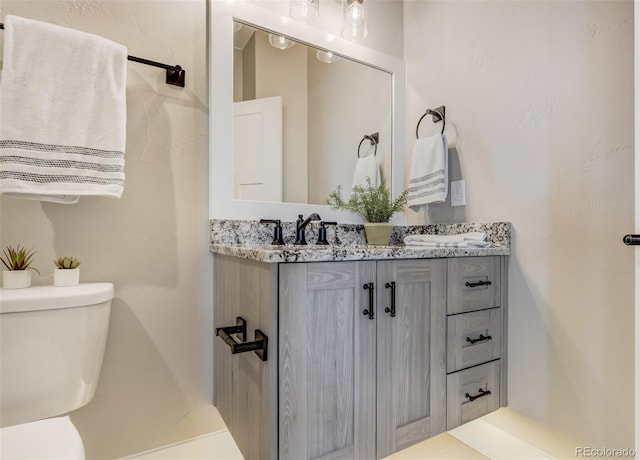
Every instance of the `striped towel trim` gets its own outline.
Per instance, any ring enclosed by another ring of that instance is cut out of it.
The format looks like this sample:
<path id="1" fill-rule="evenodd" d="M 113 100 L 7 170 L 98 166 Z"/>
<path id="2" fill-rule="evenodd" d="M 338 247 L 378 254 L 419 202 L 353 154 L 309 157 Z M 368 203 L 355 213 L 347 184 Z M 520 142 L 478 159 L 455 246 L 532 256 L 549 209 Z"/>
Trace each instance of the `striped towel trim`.
<path id="1" fill-rule="evenodd" d="M 421 177 L 412 179 L 408 182 L 411 184 L 423 182 L 433 178 L 444 174 L 444 169 L 440 169 L 440 170 L 434 172 L 430 174 L 425 175 Z"/>
<path id="2" fill-rule="evenodd" d="M 408 203 L 410 207 L 413 203 L 413 201 L 418 200 L 427 196 L 438 194 L 446 194 L 446 185 L 444 168 L 432 173 L 419 178 L 411 179 L 409 182 L 410 186 L 408 188 L 409 192 L 408 197 Z"/>
<path id="3" fill-rule="evenodd" d="M 0 193 L 36 193 L 65 195 L 70 194 L 94 194 L 98 193 L 120 197 L 124 187 L 124 153 L 122 152 L 74 146 L 58 145 L 9 140 L 0 140 Z"/>

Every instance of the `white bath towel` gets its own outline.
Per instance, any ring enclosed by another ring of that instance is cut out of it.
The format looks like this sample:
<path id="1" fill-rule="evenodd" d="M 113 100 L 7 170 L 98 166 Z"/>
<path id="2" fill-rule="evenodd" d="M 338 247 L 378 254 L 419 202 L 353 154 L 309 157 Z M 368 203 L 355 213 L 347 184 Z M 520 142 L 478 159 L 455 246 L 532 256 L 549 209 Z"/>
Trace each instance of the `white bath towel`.
<path id="1" fill-rule="evenodd" d="M 94 35 L 45 23 L 8 15 L 5 19 L 4 46 L 4 60 L 0 92 L 0 192 L 22 197 L 68 203 L 78 200 L 74 196 L 87 195 L 121 196 L 124 182 L 124 157 L 126 130 L 126 72 L 127 50 L 124 46 Z"/>
<path id="2" fill-rule="evenodd" d="M 448 149 L 446 136 L 439 134 L 430 137 L 418 139 L 415 142 L 411 160 L 408 201 L 408 207 L 416 212 L 432 203 L 440 203 L 446 201 L 448 190 Z"/>
<path id="3" fill-rule="evenodd" d="M 405 245 L 410 246 L 415 246 L 439 248 L 481 248 L 494 247 L 487 239 L 487 234 L 484 232 L 468 232 L 454 235 L 435 235 L 429 234 L 409 235 L 404 238 Z"/>
<path id="4" fill-rule="evenodd" d="M 357 159 L 354 171 L 352 186 L 352 191 L 355 186 L 367 187 L 366 177 L 370 177 L 372 186 L 377 188 L 380 182 L 380 169 L 375 156 L 373 154 L 365 157 L 361 157 Z"/>

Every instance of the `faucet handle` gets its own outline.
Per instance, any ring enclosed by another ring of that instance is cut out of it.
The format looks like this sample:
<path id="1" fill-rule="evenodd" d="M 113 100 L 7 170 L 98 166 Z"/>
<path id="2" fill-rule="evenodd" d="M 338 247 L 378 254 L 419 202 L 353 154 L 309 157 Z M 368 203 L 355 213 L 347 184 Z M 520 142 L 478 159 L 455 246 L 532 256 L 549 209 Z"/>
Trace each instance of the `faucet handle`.
<path id="1" fill-rule="evenodd" d="M 281 220 L 277 219 L 273 220 L 274 219 L 261 219 L 260 222 L 262 224 L 275 224 L 274 229 L 273 240 L 270 245 L 285 245 L 283 238 L 283 232 L 281 224 Z"/>
<path id="2" fill-rule="evenodd" d="M 327 240 L 326 225 L 331 225 L 336 226 L 338 222 L 327 222 L 321 221 L 320 223 L 320 227 L 318 233 L 318 239 L 316 243 L 316 245 L 327 245 L 329 244 Z"/>

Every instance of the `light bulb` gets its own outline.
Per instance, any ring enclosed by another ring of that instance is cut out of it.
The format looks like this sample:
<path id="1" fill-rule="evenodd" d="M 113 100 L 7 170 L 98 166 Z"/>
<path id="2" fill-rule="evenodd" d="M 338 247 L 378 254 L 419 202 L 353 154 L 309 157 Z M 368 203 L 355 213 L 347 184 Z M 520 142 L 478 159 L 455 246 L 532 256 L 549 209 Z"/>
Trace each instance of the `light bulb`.
<path id="1" fill-rule="evenodd" d="M 270 33 L 268 38 L 270 45 L 276 48 L 283 50 L 291 48 L 295 43 L 294 41 L 289 39 L 284 36 Z"/>
<path id="2" fill-rule="evenodd" d="M 332 52 L 330 51 L 326 51 L 318 50 L 316 53 L 316 58 L 321 62 L 330 64 L 340 60 L 340 57 L 336 55 Z"/>
<path id="3" fill-rule="evenodd" d="M 363 0 L 343 0 L 343 19 L 344 23 L 342 31 L 342 37 L 355 41 L 365 38 L 367 34 L 366 17 L 366 7 Z"/>
<path id="4" fill-rule="evenodd" d="M 364 20 L 364 7 L 361 3 L 356 0 L 349 5 L 347 9 L 347 14 L 349 18 L 352 23 L 361 22 Z"/>
<path id="5" fill-rule="evenodd" d="M 289 13 L 292 18 L 298 21 L 307 22 L 311 22 L 317 19 L 319 14 L 319 0 L 290 0 L 290 8 Z"/>

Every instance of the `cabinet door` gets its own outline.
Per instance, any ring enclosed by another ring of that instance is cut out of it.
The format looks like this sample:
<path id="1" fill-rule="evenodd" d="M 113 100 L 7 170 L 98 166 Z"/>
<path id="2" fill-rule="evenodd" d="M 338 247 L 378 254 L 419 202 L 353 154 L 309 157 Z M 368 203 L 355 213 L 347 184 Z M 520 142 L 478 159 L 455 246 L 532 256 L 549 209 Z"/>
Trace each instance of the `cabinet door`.
<path id="1" fill-rule="evenodd" d="M 378 384 L 377 431 L 378 459 L 444 431 L 446 414 L 445 334 L 446 326 L 445 298 L 446 286 L 446 259 L 433 260 L 410 260 L 377 262 L 377 286 L 378 313 L 377 336 L 377 380 Z M 395 317 L 391 317 L 391 312 L 385 312 L 385 308 L 391 309 L 392 289 L 387 283 L 395 282 Z"/>
<path id="2" fill-rule="evenodd" d="M 329 262 L 325 263 L 280 264 L 279 284 L 279 458 L 284 459 L 375 459 L 375 407 L 376 403 L 375 346 L 375 320 L 362 313 L 369 305 L 368 291 L 363 290 L 363 284 L 375 282 L 375 262 Z"/>

